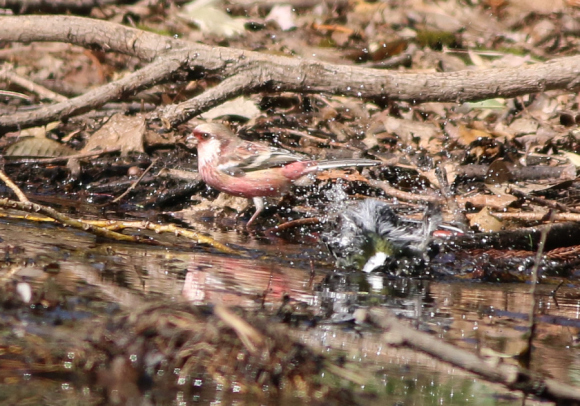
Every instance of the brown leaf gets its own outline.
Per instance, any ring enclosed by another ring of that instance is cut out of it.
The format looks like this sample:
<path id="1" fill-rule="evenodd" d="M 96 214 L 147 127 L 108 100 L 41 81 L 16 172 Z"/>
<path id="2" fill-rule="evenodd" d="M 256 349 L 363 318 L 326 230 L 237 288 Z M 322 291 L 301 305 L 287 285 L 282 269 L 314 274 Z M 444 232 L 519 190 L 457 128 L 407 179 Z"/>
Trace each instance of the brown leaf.
<path id="1" fill-rule="evenodd" d="M 12 144 L 5 150 L 4 155 L 12 157 L 46 157 L 51 158 L 71 155 L 75 153 L 75 151 L 65 145 L 51 139 L 35 137 L 25 137 Z"/>
<path id="2" fill-rule="evenodd" d="M 397 135 L 404 144 L 410 145 L 417 141 L 419 142 L 419 146 L 426 149 L 432 146 L 432 141 L 437 137 L 442 135 L 441 130 L 436 126 L 432 124 L 419 122 L 391 117 L 386 117 L 383 121 L 386 130 Z"/>
<path id="3" fill-rule="evenodd" d="M 103 150 L 113 147 L 119 147 L 123 155 L 133 151 L 144 152 L 143 142 L 146 129 L 145 119 L 142 115 L 128 116 L 121 113 L 111 116 L 111 119 L 96 132 L 91 137 L 82 151 L 83 153 L 88 152 Z"/>
<path id="4" fill-rule="evenodd" d="M 481 138 L 494 138 L 490 133 L 484 131 L 466 127 L 462 125 L 460 125 L 457 130 L 458 130 L 457 135 L 457 141 L 459 145 L 467 146 L 477 140 Z"/>
<path id="5" fill-rule="evenodd" d="M 470 219 L 470 226 L 474 227 L 474 226 L 478 227 L 480 231 L 485 232 L 496 232 L 502 230 L 502 222 L 496 218 L 491 215 L 487 206 L 478 213 Z"/>
<path id="6" fill-rule="evenodd" d="M 475 207 L 487 207 L 492 208 L 496 210 L 503 210 L 517 200 L 517 198 L 511 195 L 503 193 L 495 193 L 491 195 L 489 194 L 480 193 L 475 195 L 466 197 L 462 196 L 457 197 L 456 200 L 458 204 L 463 206 L 467 203 L 469 203 Z"/>

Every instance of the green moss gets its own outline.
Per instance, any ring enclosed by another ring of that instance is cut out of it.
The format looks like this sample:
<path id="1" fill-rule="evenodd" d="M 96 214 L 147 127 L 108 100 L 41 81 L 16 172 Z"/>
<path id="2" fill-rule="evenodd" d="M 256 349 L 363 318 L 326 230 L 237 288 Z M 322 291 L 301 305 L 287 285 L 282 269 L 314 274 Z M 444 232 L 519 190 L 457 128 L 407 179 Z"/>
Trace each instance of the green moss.
<path id="1" fill-rule="evenodd" d="M 165 36 L 170 36 L 170 37 L 174 35 L 175 34 L 166 29 L 159 29 L 140 24 L 137 24 L 137 28 L 141 30 Z"/>
<path id="2" fill-rule="evenodd" d="M 324 48 L 333 48 L 337 46 L 335 41 L 331 38 L 329 37 L 325 37 L 327 38 L 322 38 L 318 45 L 319 47 Z"/>
<path id="3" fill-rule="evenodd" d="M 524 56 L 530 52 L 520 47 L 500 47 L 494 51 L 507 54 L 510 54 L 520 56 Z"/>
<path id="4" fill-rule="evenodd" d="M 422 47 L 426 46 L 435 49 L 442 49 L 443 46 L 454 48 L 458 47 L 457 39 L 454 33 L 441 31 L 421 30 L 417 32 L 417 41 Z"/>

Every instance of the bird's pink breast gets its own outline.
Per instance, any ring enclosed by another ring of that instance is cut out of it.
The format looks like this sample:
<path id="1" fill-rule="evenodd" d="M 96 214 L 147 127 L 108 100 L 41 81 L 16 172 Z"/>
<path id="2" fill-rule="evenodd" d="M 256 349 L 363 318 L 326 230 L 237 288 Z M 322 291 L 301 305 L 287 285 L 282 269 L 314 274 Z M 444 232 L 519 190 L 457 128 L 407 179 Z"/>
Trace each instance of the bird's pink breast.
<path id="1" fill-rule="evenodd" d="M 296 162 L 277 168 L 271 168 L 263 170 L 246 172 L 243 176 L 232 176 L 209 165 L 203 165 L 200 169 L 201 176 L 207 184 L 216 189 L 237 196 L 247 197 L 245 198 L 280 196 L 287 192 L 294 181 L 316 170 L 316 167 L 310 162 Z"/>

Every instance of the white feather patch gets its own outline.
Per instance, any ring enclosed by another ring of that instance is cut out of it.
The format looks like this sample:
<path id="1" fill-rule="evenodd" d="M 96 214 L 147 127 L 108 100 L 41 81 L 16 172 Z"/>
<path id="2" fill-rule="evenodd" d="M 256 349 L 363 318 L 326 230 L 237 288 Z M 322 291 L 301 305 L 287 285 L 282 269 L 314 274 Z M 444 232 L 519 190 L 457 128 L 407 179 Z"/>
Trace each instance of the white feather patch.
<path id="1" fill-rule="evenodd" d="M 383 265 L 388 257 L 387 253 L 382 252 L 378 252 L 370 258 L 367 262 L 363 268 L 363 272 L 369 273 L 373 271 L 375 269 Z"/>
<path id="2" fill-rule="evenodd" d="M 218 158 L 221 153 L 221 146 L 220 142 L 216 139 L 212 138 L 203 145 L 203 151 L 199 154 L 199 158 L 198 165 L 200 166 L 204 166 L 209 164 Z"/>

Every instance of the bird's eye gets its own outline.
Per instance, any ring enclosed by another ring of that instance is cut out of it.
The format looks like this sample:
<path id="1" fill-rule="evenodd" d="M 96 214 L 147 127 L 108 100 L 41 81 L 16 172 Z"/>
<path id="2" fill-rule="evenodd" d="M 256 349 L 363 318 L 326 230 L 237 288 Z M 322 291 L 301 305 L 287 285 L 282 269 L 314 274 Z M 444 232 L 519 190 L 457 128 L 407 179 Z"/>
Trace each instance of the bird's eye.
<path id="1" fill-rule="evenodd" d="M 194 131 L 194 136 L 200 140 L 206 140 L 210 138 L 212 136 L 208 133 L 199 131 Z"/>

